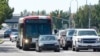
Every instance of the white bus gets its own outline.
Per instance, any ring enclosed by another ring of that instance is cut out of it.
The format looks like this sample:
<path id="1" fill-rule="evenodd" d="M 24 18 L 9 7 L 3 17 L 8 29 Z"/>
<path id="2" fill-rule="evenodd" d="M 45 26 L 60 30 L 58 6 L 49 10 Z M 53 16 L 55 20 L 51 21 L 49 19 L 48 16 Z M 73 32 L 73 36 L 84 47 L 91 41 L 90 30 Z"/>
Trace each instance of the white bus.
<path id="1" fill-rule="evenodd" d="M 35 48 L 36 40 L 38 39 L 39 35 L 43 35 L 52 34 L 52 22 L 50 21 L 52 21 L 50 16 L 25 16 L 27 17 L 20 18 L 19 21 L 18 25 L 19 27 L 19 32 L 16 44 L 17 49 L 18 48 L 23 48 L 21 49 L 26 50 L 30 48 Z"/>

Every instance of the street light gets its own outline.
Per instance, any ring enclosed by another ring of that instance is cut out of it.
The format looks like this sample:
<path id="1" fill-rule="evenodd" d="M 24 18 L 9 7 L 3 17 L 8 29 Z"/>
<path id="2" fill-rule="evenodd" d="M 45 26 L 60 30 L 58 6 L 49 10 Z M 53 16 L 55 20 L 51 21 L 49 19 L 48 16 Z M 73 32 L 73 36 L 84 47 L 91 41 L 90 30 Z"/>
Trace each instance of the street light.
<path id="1" fill-rule="evenodd" d="M 71 19 L 70 21 L 71 17 L 71 4 L 73 0 L 70 1 L 70 5 L 69 9 L 70 13 L 69 24 L 69 29 L 70 27 L 71 21 L 70 23 Z M 78 10 L 78 2 L 79 1 L 75 0 L 77 3 L 77 12 Z"/>

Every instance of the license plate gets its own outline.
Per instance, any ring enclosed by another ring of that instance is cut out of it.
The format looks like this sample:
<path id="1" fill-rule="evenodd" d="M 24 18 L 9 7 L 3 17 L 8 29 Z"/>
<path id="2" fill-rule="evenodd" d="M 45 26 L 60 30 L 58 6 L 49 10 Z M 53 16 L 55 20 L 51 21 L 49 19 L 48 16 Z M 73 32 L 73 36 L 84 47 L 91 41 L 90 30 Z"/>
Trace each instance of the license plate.
<path id="1" fill-rule="evenodd" d="M 89 45 L 88 44 L 88 48 L 91 48 L 93 46 Z"/>

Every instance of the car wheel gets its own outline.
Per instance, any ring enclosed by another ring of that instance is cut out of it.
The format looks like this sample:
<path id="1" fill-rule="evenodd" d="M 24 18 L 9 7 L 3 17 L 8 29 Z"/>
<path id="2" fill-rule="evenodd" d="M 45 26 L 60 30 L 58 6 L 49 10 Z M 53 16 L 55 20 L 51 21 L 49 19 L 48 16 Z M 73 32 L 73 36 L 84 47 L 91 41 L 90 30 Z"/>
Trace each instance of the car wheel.
<path id="1" fill-rule="evenodd" d="M 41 52 L 43 50 L 39 47 L 37 47 L 36 50 L 37 52 Z"/>
<path id="2" fill-rule="evenodd" d="M 37 53 L 39 48 L 38 47 L 38 43 L 36 41 L 36 49 Z"/>
<path id="3" fill-rule="evenodd" d="M 75 51 L 74 45 L 72 45 L 72 51 Z"/>
<path id="4" fill-rule="evenodd" d="M 76 48 L 72 47 L 72 51 L 75 51 L 75 49 Z"/>
<path id="5" fill-rule="evenodd" d="M 68 50 L 68 46 L 64 47 L 63 46 L 63 50 Z"/>
<path id="6" fill-rule="evenodd" d="M 16 43 L 16 47 L 20 49 L 22 49 L 22 47 L 17 44 Z"/>
<path id="7" fill-rule="evenodd" d="M 60 52 L 60 49 L 55 49 L 57 50 L 53 50 L 56 52 Z"/>
<path id="8" fill-rule="evenodd" d="M 19 45 L 19 49 L 22 49 L 21 45 L 20 47 Z"/>
<path id="9" fill-rule="evenodd" d="M 76 50 L 74 51 L 79 52 L 79 49 L 77 48 L 74 49 Z"/>
<path id="10" fill-rule="evenodd" d="M 97 49 L 98 52 L 100 52 L 100 49 Z"/>
<path id="11" fill-rule="evenodd" d="M 24 44 L 23 43 L 22 49 L 25 50 L 29 50 L 29 47 Z"/>
<path id="12" fill-rule="evenodd" d="M 14 42 L 14 40 L 10 40 L 13 42 Z"/>
<path id="13" fill-rule="evenodd" d="M 19 46 L 16 42 L 16 47 L 19 48 Z"/>
<path id="14" fill-rule="evenodd" d="M 11 37 L 10 40 L 11 42 Z"/>
<path id="15" fill-rule="evenodd" d="M 37 52 L 41 52 L 42 50 L 38 45 L 36 42 L 36 50 Z"/>
<path id="16" fill-rule="evenodd" d="M 95 52 L 98 50 L 94 49 L 92 50 Z"/>

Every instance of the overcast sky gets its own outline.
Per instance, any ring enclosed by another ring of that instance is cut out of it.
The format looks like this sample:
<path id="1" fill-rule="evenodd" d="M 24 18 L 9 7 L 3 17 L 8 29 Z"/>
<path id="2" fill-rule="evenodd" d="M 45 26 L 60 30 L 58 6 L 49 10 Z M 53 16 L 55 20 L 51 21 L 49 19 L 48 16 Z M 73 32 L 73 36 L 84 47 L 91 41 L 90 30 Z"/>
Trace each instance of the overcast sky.
<path id="1" fill-rule="evenodd" d="M 71 2 L 71 10 L 73 14 L 73 12 L 76 12 L 77 11 L 77 2 L 76 1 L 78 1 L 78 7 L 82 6 L 86 4 L 86 0 L 9 0 L 9 5 L 10 5 L 10 7 L 14 7 L 15 8 L 14 14 L 19 14 L 22 11 L 25 10 L 25 9 L 31 12 L 31 11 L 38 11 L 39 10 L 41 11 L 41 10 L 46 10 L 47 12 L 53 11 L 57 9 L 59 9 L 59 10 L 68 11 L 70 6 L 70 2 Z M 98 3 L 98 0 L 87 0 L 87 4 L 90 4 L 91 3 L 93 5 Z M 72 2 L 71 2 L 72 1 Z"/>

